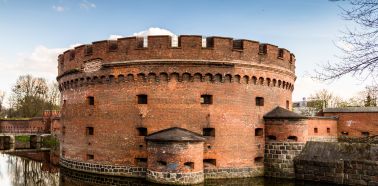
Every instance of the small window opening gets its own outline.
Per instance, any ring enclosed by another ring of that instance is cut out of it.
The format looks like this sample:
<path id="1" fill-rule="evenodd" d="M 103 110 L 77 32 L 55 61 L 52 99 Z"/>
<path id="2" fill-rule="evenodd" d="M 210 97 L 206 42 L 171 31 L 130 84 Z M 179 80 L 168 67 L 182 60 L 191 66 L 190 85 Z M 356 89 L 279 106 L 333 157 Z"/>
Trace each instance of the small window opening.
<path id="1" fill-rule="evenodd" d="M 370 133 L 368 132 L 361 132 L 361 135 L 364 137 L 368 137 Z"/>
<path id="2" fill-rule="evenodd" d="M 203 128 L 203 136 L 208 136 L 215 137 L 215 129 L 213 128 Z"/>
<path id="3" fill-rule="evenodd" d="M 86 135 L 94 135 L 94 128 L 92 127 L 86 127 Z"/>
<path id="4" fill-rule="evenodd" d="M 261 45 L 259 45 L 259 54 L 267 54 L 267 45 L 263 44 Z"/>
<path id="5" fill-rule="evenodd" d="M 275 141 L 276 140 L 276 136 L 272 135 L 268 135 L 267 137 L 268 141 Z"/>
<path id="6" fill-rule="evenodd" d="M 135 158 L 136 165 L 139 166 L 143 167 L 147 165 L 147 158 Z"/>
<path id="7" fill-rule="evenodd" d="M 318 133 L 318 128 L 314 128 L 314 133 Z"/>
<path id="8" fill-rule="evenodd" d="M 143 145 L 139 145 L 139 148 L 143 148 L 144 146 Z"/>
<path id="9" fill-rule="evenodd" d="M 146 97 L 148 96 L 143 94 L 141 95 L 136 96 L 138 97 L 138 104 L 147 104 L 148 97 Z"/>
<path id="10" fill-rule="evenodd" d="M 327 133 L 330 133 L 330 128 L 327 128 Z"/>
<path id="11" fill-rule="evenodd" d="M 255 131 L 255 136 L 263 136 L 263 129 L 261 128 L 256 128 Z"/>
<path id="12" fill-rule="evenodd" d="M 216 159 L 205 159 L 204 158 L 203 163 L 205 167 L 210 166 L 216 166 Z"/>
<path id="13" fill-rule="evenodd" d="M 141 136 L 147 136 L 147 128 L 142 127 L 138 127 L 140 128 L 137 128 L 138 132 L 138 135 Z"/>
<path id="14" fill-rule="evenodd" d="M 243 41 L 241 40 L 233 40 L 233 49 L 242 50 L 243 48 Z"/>
<path id="15" fill-rule="evenodd" d="M 92 45 L 87 45 L 85 49 L 85 55 L 88 56 L 93 54 L 93 49 Z"/>
<path id="16" fill-rule="evenodd" d="M 109 52 L 112 52 L 117 51 L 118 47 L 117 41 L 110 41 L 108 42 Z"/>
<path id="17" fill-rule="evenodd" d="M 92 154 L 87 154 L 87 160 L 93 160 L 94 159 L 94 155 Z"/>
<path id="18" fill-rule="evenodd" d="M 299 139 L 295 136 L 289 136 L 287 139 L 290 141 L 297 141 Z"/>
<path id="19" fill-rule="evenodd" d="M 207 38 L 206 39 L 206 48 L 213 48 L 214 46 L 214 38 L 213 37 L 209 37 Z"/>
<path id="20" fill-rule="evenodd" d="M 160 166 L 167 166 L 167 162 L 165 161 L 157 161 L 157 165 Z"/>
<path id="21" fill-rule="evenodd" d="M 62 150 L 62 157 L 65 157 L 65 150 Z"/>
<path id="22" fill-rule="evenodd" d="M 212 95 L 201 95 L 201 96 L 200 100 L 201 104 L 212 104 L 213 100 Z"/>
<path id="23" fill-rule="evenodd" d="M 75 51 L 71 51 L 70 54 L 70 60 L 74 60 L 75 58 Z"/>
<path id="24" fill-rule="evenodd" d="M 284 53 L 283 49 L 279 49 L 278 56 L 278 58 L 283 58 L 284 57 Z"/>
<path id="25" fill-rule="evenodd" d="M 190 169 L 194 169 L 194 162 L 185 162 L 184 165 L 186 168 Z"/>
<path id="26" fill-rule="evenodd" d="M 263 162 L 263 157 L 255 157 L 254 159 L 254 163 L 257 164 L 262 164 Z"/>
<path id="27" fill-rule="evenodd" d="M 65 135 L 66 127 L 64 125 L 62 128 L 62 135 L 64 136 Z"/>
<path id="28" fill-rule="evenodd" d="M 144 48 L 144 38 L 142 37 L 137 37 L 136 40 L 136 44 L 138 45 L 135 47 L 139 49 Z"/>
<path id="29" fill-rule="evenodd" d="M 264 106 L 264 98 L 262 97 L 256 97 L 256 101 L 255 99 L 256 103 L 256 106 Z"/>
<path id="30" fill-rule="evenodd" d="M 212 146 L 208 145 L 207 147 L 208 149 L 212 149 Z"/>
<path id="31" fill-rule="evenodd" d="M 286 102 L 286 109 L 290 109 L 290 103 L 288 99 Z"/>
<path id="32" fill-rule="evenodd" d="M 90 105 L 94 105 L 94 97 L 93 96 L 89 96 L 87 97 L 88 101 L 89 106 Z"/>
<path id="33" fill-rule="evenodd" d="M 344 136 L 348 136 L 349 133 L 344 131 L 340 133 L 342 134 L 340 135 Z"/>

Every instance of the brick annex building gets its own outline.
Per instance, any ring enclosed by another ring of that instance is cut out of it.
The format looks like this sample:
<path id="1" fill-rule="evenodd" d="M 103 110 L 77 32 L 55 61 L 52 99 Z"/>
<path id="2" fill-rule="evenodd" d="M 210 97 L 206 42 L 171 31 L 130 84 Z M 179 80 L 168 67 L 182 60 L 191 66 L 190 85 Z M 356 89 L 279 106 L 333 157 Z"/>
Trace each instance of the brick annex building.
<path id="1" fill-rule="evenodd" d="M 149 36 L 146 42 L 143 38 L 131 37 L 108 41 L 98 41 L 69 50 L 59 56 L 59 73 L 57 78 L 62 95 L 62 105 L 60 123 L 62 127 L 61 150 L 61 166 L 77 170 L 110 175 L 137 177 L 144 177 L 153 182 L 172 184 L 190 184 L 202 182 L 206 179 L 266 176 L 283 177 L 294 177 L 293 158 L 300 153 L 308 140 L 335 141 L 337 137 L 337 118 L 332 116 L 307 118 L 291 112 L 292 94 L 295 78 L 295 56 L 287 50 L 270 44 L 263 44 L 248 40 L 235 40 L 223 37 L 208 37 L 203 47 L 202 36 L 189 36 L 183 35 L 178 37 L 178 47 L 172 47 L 171 36 Z M 287 149 L 282 151 L 276 148 Z"/>

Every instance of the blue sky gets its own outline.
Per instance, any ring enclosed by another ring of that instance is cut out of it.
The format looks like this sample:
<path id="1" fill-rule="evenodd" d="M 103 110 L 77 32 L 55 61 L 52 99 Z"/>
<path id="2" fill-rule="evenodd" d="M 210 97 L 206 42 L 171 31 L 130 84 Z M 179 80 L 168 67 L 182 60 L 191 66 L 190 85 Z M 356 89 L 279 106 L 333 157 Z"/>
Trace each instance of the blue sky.
<path id="1" fill-rule="evenodd" d="M 334 43 L 348 23 L 340 18 L 340 6 L 347 6 L 345 1 L 332 2 L 327 0 L 257 0 L 235 1 L 215 0 L 194 0 L 190 1 L 178 0 L 149 0 L 127 1 L 104 0 L 100 1 L 90 0 L 50 0 L 30 1 L 0 0 L 0 89 L 9 92 L 11 87 L 15 82 L 18 76 L 28 73 L 37 76 L 41 76 L 53 81 L 56 75 L 56 58 L 57 54 L 75 44 L 89 43 L 96 40 L 108 39 L 110 35 L 118 35 L 127 36 L 154 27 L 166 29 L 177 35 L 184 34 L 192 34 L 209 36 L 216 35 L 237 38 L 244 38 L 274 44 L 288 49 L 296 55 L 297 61 L 297 79 L 293 96 L 293 100 L 299 100 L 322 88 L 327 88 L 342 97 L 350 97 L 362 89 L 369 82 L 362 83 L 349 77 L 345 77 L 330 84 L 326 84 L 312 81 L 309 76 L 318 65 L 329 61 L 337 61 L 336 56 L 339 52 Z"/>

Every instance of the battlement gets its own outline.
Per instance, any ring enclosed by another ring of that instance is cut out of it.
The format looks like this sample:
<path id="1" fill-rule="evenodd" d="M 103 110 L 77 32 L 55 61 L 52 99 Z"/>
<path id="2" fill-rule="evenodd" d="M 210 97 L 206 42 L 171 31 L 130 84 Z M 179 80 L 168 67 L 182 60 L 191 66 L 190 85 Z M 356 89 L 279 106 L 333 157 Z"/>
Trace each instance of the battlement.
<path id="1" fill-rule="evenodd" d="M 82 69 L 85 62 L 95 59 L 100 59 L 106 63 L 113 62 L 162 59 L 175 60 L 192 60 L 225 61 L 244 61 L 248 63 L 260 63 L 282 67 L 294 72 L 295 66 L 295 56 L 287 50 L 270 44 L 266 44 L 244 39 L 240 40 L 233 40 L 232 38 L 213 36 L 205 39 L 201 36 L 195 35 L 182 35 L 178 37 L 177 47 L 172 45 L 172 38 L 169 36 L 148 36 L 146 41 L 143 37 L 130 37 L 120 38 L 116 40 L 107 40 L 97 41 L 87 45 L 82 45 L 66 51 L 58 57 L 59 65 L 59 76 L 75 69 Z"/>

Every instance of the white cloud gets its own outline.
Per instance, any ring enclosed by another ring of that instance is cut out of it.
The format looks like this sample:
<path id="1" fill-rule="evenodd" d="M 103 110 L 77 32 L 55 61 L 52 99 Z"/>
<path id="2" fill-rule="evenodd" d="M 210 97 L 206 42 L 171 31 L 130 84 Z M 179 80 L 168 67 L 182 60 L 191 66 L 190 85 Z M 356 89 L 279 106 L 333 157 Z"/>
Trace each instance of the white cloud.
<path id="1" fill-rule="evenodd" d="M 110 35 L 108 39 L 111 40 L 116 40 L 116 39 L 124 37 L 125 36 L 119 35 Z"/>
<path id="2" fill-rule="evenodd" d="M 47 78 L 56 77 L 57 75 L 57 58 L 59 54 L 68 49 L 69 48 L 49 48 L 45 46 L 41 45 L 35 47 L 31 54 L 19 54 L 17 62 L 14 66 L 14 70 L 19 71 L 23 74 L 29 73 L 35 76 L 39 76 Z"/>
<path id="3" fill-rule="evenodd" d="M 171 32 L 171 31 L 161 28 L 155 27 L 151 27 L 146 30 L 139 32 L 133 34 L 132 36 L 142 37 L 146 38 L 144 40 L 144 45 L 146 48 L 147 44 L 147 36 L 162 35 L 167 35 L 172 37 L 172 46 L 178 46 L 178 36 Z"/>
<path id="4" fill-rule="evenodd" d="M 96 8 L 96 5 L 95 4 L 90 2 L 86 0 L 83 0 L 79 5 L 81 9 L 90 10 L 88 9 Z"/>
<path id="5" fill-rule="evenodd" d="M 177 36 L 170 31 L 165 29 L 164 29 L 156 27 L 151 27 L 146 30 L 139 32 L 133 34 L 133 36 L 145 37 L 149 36 L 158 35 L 162 35 Z"/>
<path id="6" fill-rule="evenodd" d="M 52 6 L 53 10 L 54 10 L 58 12 L 64 12 L 65 11 L 65 7 L 57 5 L 54 5 Z"/>

